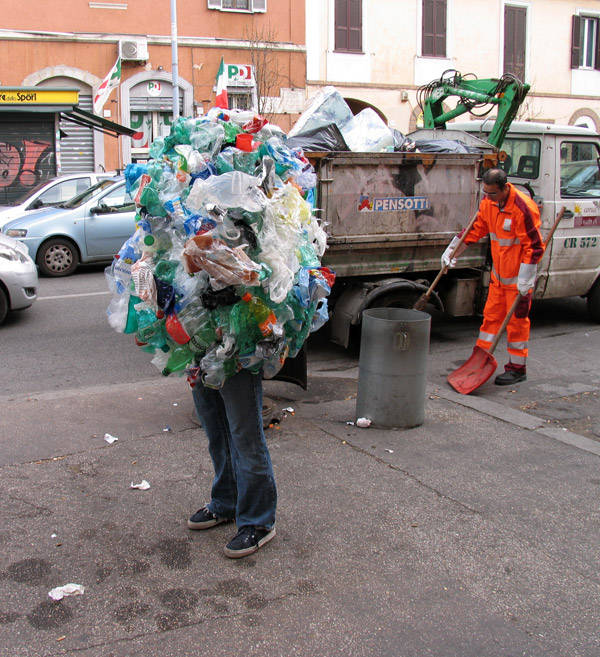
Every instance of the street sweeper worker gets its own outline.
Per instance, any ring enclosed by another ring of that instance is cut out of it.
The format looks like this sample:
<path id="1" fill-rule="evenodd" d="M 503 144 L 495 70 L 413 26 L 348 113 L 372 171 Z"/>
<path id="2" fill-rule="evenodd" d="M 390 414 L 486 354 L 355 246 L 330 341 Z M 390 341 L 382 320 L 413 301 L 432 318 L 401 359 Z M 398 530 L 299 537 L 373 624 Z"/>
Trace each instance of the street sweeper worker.
<path id="1" fill-rule="evenodd" d="M 537 266 L 544 252 L 544 245 L 539 231 L 540 223 L 540 214 L 536 203 L 507 182 L 506 172 L 498 168 L 490 168 L 483 174 L 483 198 L 475 221 L 457 252 L 453 253 L 463 233 L 454 237 L 441 257 L 442 267 L 455 267 L 457 258 L 467 245 L 489 236 L 491 245 L 492 265 L 491 280 L 482 323 L 476 345 L 488 351 L 517 294 L 522 295 L 514 313 L 507 326 L 507 343 L 509 359 L 504 372 L 495 378 L 496 385 L 511 385 L 525 380 L 530 327 L 529 312 L 537 271 Z"/>

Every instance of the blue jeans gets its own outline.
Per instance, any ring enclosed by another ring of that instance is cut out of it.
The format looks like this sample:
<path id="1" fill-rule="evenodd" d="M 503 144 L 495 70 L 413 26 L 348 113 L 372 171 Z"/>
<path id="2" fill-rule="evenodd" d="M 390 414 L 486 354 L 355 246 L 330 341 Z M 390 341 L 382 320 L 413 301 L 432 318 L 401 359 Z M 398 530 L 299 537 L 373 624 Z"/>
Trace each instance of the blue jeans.
<path id="1" fill-rule="evenodd" d="M 220 391 L 205 387 L 199 382 L 193 389 L 193 397 L 196 409 L 208 438 L 209 451 L 215 471 L 209 506 L 210 511 L 220 517 L 235 518 L 238 529 L 244 526 L 256 526 L 270 529 L 274 526 L 277 495 L 272 465 L 262 426 L 262 376 L 242 370 L 226 381 Z"/>

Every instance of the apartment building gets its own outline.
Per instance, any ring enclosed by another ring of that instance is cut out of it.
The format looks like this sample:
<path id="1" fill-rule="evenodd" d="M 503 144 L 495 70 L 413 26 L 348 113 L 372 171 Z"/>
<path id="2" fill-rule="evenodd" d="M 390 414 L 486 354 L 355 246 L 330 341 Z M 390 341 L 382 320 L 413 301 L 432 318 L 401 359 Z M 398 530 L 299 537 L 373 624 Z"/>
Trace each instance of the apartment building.
<path id="1" fill-rule="evenodd" d="M 170 129 L 173 106 L 172 47 L 172 20 L 169 0 L 159 3 L 142 0 L 50 0 L 34 6 L 17 0 L 5 0 L 0 38 L 0 87 L 39 90 L 77 89 L 79 109 L 95 113 L 104 120 L 133 128 L 135 135 L 115 138 L 104 133 L 102 124 L 93 128 L 84 121 L 77 123 L 51 103 L 0 104 L 0 148 L 12 152 L 45 152 L 41 174 L 88 170 L 117 169 L 132 161 L 147 159 L 150 142 Z M 225 65 L 231 107 L 260 109 L 285 129 L 292 125 L 305 101 L 305 0 L 178 0 L 175 24 L 178 38 L 178 69 L 177 92 L 180 116 L 199 116 L 214 104 L 216 76 L 222 59 Z M 118 60 L 120 64 L 120 84 L 98 105 L 92 106 L 102 81 Z"/>
<path id="2" fill-rule="evenodd" d="M 416 128 L 422 114 L 417 101 L 417 89 L 451 69 L 485 78 L 498 77 L 505 73 L 513 73 L 531 85 L 531 90 L 519 114 L 519 119 L 585 125 L 600 131 L 600 1 L 591 0 L 306 0 L 307 90 L 310 97 L 325 85 L 335 85 L 355 110 L 371 105 L 393 126 L 405 132 Z"/>

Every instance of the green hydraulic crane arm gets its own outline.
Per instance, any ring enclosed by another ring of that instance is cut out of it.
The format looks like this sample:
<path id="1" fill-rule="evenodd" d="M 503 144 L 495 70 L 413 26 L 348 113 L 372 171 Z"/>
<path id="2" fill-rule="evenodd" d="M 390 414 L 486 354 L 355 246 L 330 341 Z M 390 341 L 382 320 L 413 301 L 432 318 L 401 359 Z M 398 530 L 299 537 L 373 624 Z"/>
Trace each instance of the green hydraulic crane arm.
<path id="1" fill-rule="evenodd" d="M 505 75 L 498 79 L 465 79 L 456 71 L 449 78 L 446 72 L 442 77 L 419 90 L 420 102 L 423 111 L 424 129 L 445 128 L 448 121 L 483 105 L 497 106 L 497 117 L 487 141 L 499 149 L 511 124 L 530 87 L 511 75 Z M 443 105 L 444 99 L 454 95 L 461 99 L 454 109 L 445 112 Z"/>

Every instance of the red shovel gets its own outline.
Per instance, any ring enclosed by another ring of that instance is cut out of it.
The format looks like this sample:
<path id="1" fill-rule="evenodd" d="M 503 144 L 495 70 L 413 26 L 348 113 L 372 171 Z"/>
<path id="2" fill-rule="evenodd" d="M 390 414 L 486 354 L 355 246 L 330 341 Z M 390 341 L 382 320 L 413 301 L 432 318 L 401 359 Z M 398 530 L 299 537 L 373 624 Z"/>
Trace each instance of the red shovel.
<path id="1" fill-rule="evenodd" d="M 476 345 L 473 350 L 472 354 L 464 364 L 446 377 L 448 382 L 460 394 L 469 394 L 488 380 L 495 372 L 497 368 L 497 362 L 492 355 L 522 295 L 517 294 L 514 301 L 496 335 L 488 351 Z M 565 211 L 564 206 L 558 214 L 554 224 L 546 240 L 546 244 L 549 243 Z"/>
<path id="2" fill-rule="evenodd" d="M 472 354 L 466 362 L 459 368 L 448 375 L 447 380 L 450 385 L 458 392 L 462 394 L 469 394 L 488 380 L 495 372 L 497 368 L 497 361 L 492 355 L 522 295 L 518 294 L 515 299 L 496 335 L 488 351 L 475 344 Z"/>

